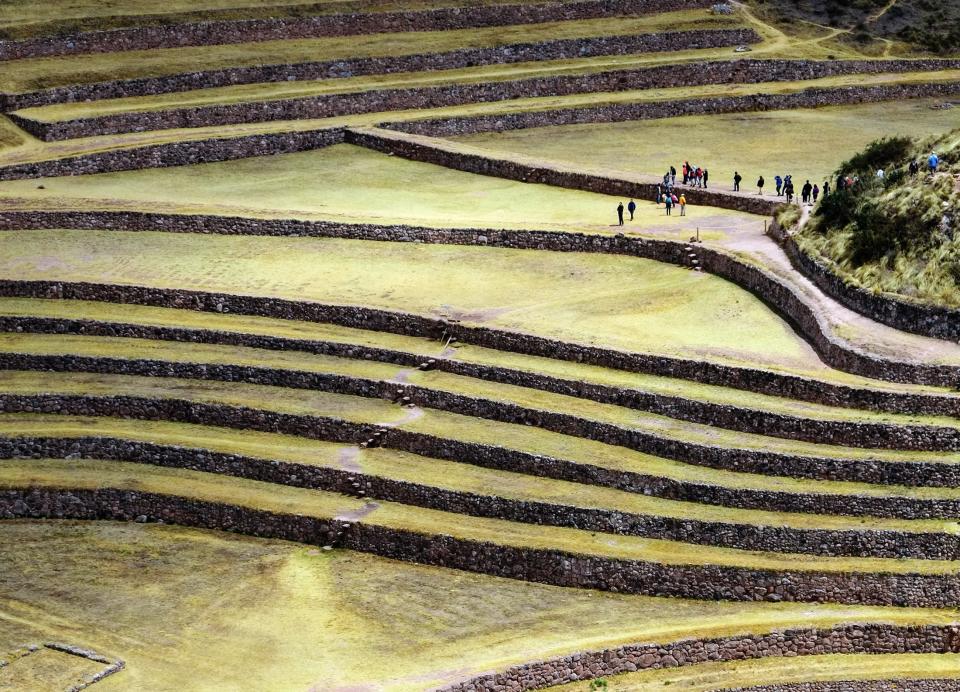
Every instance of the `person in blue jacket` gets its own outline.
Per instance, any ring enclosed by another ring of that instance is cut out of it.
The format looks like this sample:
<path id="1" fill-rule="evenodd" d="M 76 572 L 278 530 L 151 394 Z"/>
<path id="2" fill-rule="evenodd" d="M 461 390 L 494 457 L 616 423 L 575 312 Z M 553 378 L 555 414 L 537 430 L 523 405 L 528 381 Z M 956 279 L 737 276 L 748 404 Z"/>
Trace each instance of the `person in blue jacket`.
<path id="1" fill-rule="evenodd" d="M 933 151 L 928 159 L 928 164 L 931 174 L 936 173 L 940 160 L 938 155 Z"/>

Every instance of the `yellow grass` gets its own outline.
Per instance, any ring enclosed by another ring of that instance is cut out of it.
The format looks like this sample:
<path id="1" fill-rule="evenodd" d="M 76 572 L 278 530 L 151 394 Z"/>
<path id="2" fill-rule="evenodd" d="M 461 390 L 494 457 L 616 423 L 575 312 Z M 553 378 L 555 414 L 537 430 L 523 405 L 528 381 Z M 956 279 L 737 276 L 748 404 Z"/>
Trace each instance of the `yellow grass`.
<path id="1" fill-rule="evenodd" d="M 648 598 L 553 587 L 391 561 L 362 554 L 339 551 L 326 553 L 288 543 L 167 526 L 107 523 L 7 522 L 0 525 L 0 559 L 17 578 L 0 581 L 0 650 L 24 641 L 55 638 L 82 644 L 125 659 L 127 669 L 97 685 L 105 690 L 151 689 L 159 692 L 249 688 L 272 691 L 330 689 L 350 685 L 369 685 L 392 692 L 423 690 L 488 670 L 588 649 L 603 649 L 627 643 L 771 631 L 796 625 L 829 627 L 842 622 L 953 623 L 957 611 L 800 604 L 735 604 Z"/>

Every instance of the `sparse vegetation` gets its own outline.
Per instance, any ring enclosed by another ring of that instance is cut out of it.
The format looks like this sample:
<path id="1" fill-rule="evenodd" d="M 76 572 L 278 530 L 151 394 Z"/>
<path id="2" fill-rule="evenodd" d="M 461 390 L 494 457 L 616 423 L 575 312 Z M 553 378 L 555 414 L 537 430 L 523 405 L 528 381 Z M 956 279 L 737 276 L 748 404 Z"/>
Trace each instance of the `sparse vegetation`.
<path id="1" fill-rule="evenodd" d="M 800 238 L 803 246 L 826 257 L 856 283 L 868 289 L 888 292 L 919 301 L 952 306 L 960 305 L 960 186 L 956 175 L 960 174 L 960 139 L 957 130 L 945 138 L 916 141 L 901 137 L 878 140 L 843 164 L 836 174 L 856 181 L 852 187 L 836 191 L 821 202 Z M 942 159 L 936 174 L 930 174 L 927 160 L 933 151 Z M 918 173 L 910 173 L 911 162 L 919 168 Z M 883 178 L 876 175 L 879 170 L 885 171 Z"/>

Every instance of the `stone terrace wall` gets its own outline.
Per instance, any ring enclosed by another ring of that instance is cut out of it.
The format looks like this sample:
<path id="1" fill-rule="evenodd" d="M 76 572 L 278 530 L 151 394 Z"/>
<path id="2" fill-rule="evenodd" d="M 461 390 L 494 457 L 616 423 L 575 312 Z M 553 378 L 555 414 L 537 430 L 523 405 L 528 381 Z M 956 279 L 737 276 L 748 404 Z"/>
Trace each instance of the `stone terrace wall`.
<path id="1" fill-rule="evenodd" d="M 600 651 L 585 652 L 559 658 L 516 666 L 499 673 L 485 674 L 463 682 L 443 687 L 437 692 L 520 692 L 576 681 L 652 669 L 671 668 L 701 663 L 756 659 L 771 657 L 829 654 L 950 653 L 957 652 L 957 630 L 951 626 L 898 627 L 887 625 L 858 625 L 854 624 L 827 630 L 795 629 L 760 635 L 747 635 L 709 640 L 687 639 L 667 644 L 641 643 Z M 953 689 L 949 688 L 925 687 L 920 689 Z"/>
<path id="2" fill-rule="evenodd" d="M 701 445 L 671 443 L 657 435 L 632 432 L 619 426 L 602 424 L 561 411 L 530 408 L 517 404 L 472 397 L 424 386 L 392 383 L 344 375 L 259 366 L 180 362 L 146 359 L 17 353 L 0 353 L 0 369 L 158 376 L 260 384 L 386 398 L 401 389 L 415 403 L 431 408 L 510 423 L 534 425 L 561 433 L 634 448 L 642 451 L 686 458 L 681 450 L 700 451 Z M 950 427 L 916 424 L 912 425 L 812 419 L 764 412 L 745 408 L 700 402 L 607 387 L 581 389 L 577 384 L 535 374 L 515 375 L 510 371 L 490 367 L 498 381 L 581 398 L 581 394 L 596 394 L 591 399 L 695 422 L 750 433 L 849 447 L 925 451 L 960 451 L 960 430 Z"/>
<path id="3" fill-rule="evenodd" d="M 85 296 L 87 300 L 145 301 L 162 306 L 200 309 L 233 304 L 233 311 L 296 319 L 338 321 L 351 326 L 418 335 L 437 334 L 446 331 L 469 343 L 535 355 L 583 361 L 620 369 L 656 368 L 658 374 L 682 377 L 719 384 L 795 398 L 811 398 L 820 402 L 843 391 L 824 383 L 767 374 L 748 386 L 737 380 L 749 371 L 588 347 L 480 327 L 450 326 L 438 320 L 397 313 L 271 299 L 76 283 L 0 282 L 0 295 L 35 293 L 38 297 Z M 6 213 L 0 215 L 0 228 L 105 228 L 269 235 L 308 235 L 386 241 L 478 245 L 571 252 L 596 252 L 634 256 L 685 266 L 688 258 L 683 244 L 670 241 L 543 231 L 515 231 L 463 229 L 432 229 L 398 226 L 347 225 L 318 222 L 104 212 Z M 929 363 L 892 361 L 861 352 L 834 337 L 807 303 L 774 275 L 724 252 L 697 246 L 703 268 L 754 293 L 795 324 L 815 347 L 822 358 L 833 367 L 876 379 L 953 387 L 960 378 L 960 368 Z M 774 379 L 785 390 L 770 386 Z"/>
<path id="4" fill-rule="evenodd" d="M 57 458 L 110 460 L 196 470 L 297 487 L 326 490 L 373 501 L 386 501 L 456 513 L 523 523 L 554 526 L 739 549 L 832 556 L 950 559 L 957 553 L 959 538 L 942 534 L 865 530 L 803 529 L 732 522 L 717 522 L 567 505 L 559 502 L 543 502 L 501 497 L 494 494 L 476 494 L 367 474 L 360 470 L 341 469 L 174 446 L 107 437 L 65 438 L 0 438 L 0 458 Z"/>
<path id="5" fill-rule="evenodd" d="M 11 118 L 25 130 L 46 141 L 136 131 L 284 120 L 321 118 L 373 112 L 430 108 L 523 98 L 716 84 L 732 84 L 808 80 L 838 75 L 904 72 L 960 68 L 960 60 L 888 61 L 742 60 L 687 63 L 632 70 L 618 70 L 580 75 L 558 75 L 509 81 L 376 90 L 308 97 L 123 113 L 47 123 L 15 115 Z M 673 104 L 671 115 L 683 115 L 688 103 L 721 104 L 724 99 L 663 102 L 646 106 Z"/>
<path id="6" fill-rule="evenodd" d="M 736 97 L 725 97 L 642 103 L 629 103 L 478 116 L 416 120 L 384 124 L 383 127 L 409 133 L 440 137 L 449 137 L 495 131 L 565 125 L 667 118 L 689 115 L 697 115 L 820 107 L 824 106 L 867 103 L 895 100 L 942 97 L 954 97 L 960 93 L 960 83 L 931 83 L 930 84 L 888 85 L 865 87 L 810 88 L 798 93 L 780 94 L 758 94 Z"/>
<path id="7" fill-rule="evenodd" d="M 513 44 L 484 48 L 468 48 L 445 52 L 287 64 L 247 66 L 160 76 L 71 85 L 18 94 L 0 95 L 0 109 L 7 111 L 56 103 L 138 96 L 253 83 L 340 78 L 363 75 L 455 69 L 477 65 L 566 59 L 663 51 L 676 51 L 722 47 L 760 42 L 760 36 L 751 29 L 713 29 L 616 36 L 604 36 Z"/>
<path id="8" fill-rule="evenodd" d="M 366 128 L 346 130 L 345 142 L 405 158 L 478 174 L 616 196 L 652 199 L 658 188 L 656 183 L 622 179 L 581 172 L 555 164 L 497 158 L 475 151 L 458 148 L 456 144 L 447 141 L 383 129 Z M 753 194 L 741 194 L 679 185 L 691 204 L 729 209 L 763 215 L 771 215 L 783 204 L 776 200 L 761 198 Z"/>
<path id="9" fill-rule="evenodd" d="M 696 9 L 710 7 L 714 0 L 672 0 L 668 8 L 656 0 L 581 0 L 572 2 L 551 2 L 465 7 L 448 7 L 422 11 L 336 14 L 310 17 L 201 22 L 188 24 L 154 25 L 12 41 L 0 41 L 0 60 L 45 56 L 110 52 L 184 46 L 238 43 L 328 36 L 437 30 L 563 21 L 625 15 L 658 13 L 668 10 Z"/>
<path id="10" fill-rule="evenodd" d="M 795 683 L 788 683 L 731 689 L 727 692 L 902 692 L 906 690 L 910 692 L 954 692 L 960 689 L 960 680 L 954 679 L 898 679 L 894 680 L 868 680 L 807 682 Z"/>
<path id="11" fill-rule="evenodd" d="M 424 534 L 357 521 L 289 514 L 177 496 L 104 487 L 94 490 L 65 488 L 0 488 L 0 518 L 51 518 L 129 520 L 139 517 L 200 528 L 224 530 L 260 537 L 281 539 L 316 545 L 330 545 L 400 560 L 546 584 L 648 595 L 712 600 L 825 602 L 920 607 L 950 607 L 960 598 L 960 579 L 955 575 L 774 571 L 712 565 L 679 565 L 626 560 L 489 543 L 439 534 Z"/>
<path id="12" fill-rule="evenodd" d="M 890 293 L 875 294 L 846 282 L 825 264 L 802 251 L 793 237 L 786 235 L 781 243 L 794 268 L 810 279 L 822 291 L 850 309 L 870 317 L 876 321 L 898 329 L 930 337 L 952 341 L 960 341 L 960 310 L 913 303 L 898 299 Z"/>
<path id="13" fill-rule="evenodd" d="M 647 410 L 694 422 L 727 421 L 723 426 L 762 434 L 807 435 L 806 422 L 795 424 L 792 417 L 688 399 L 553 377 L 521 370 L 476 364 L 448 358 L 440 358 L 428 367 L 444 372 L 533 388 Z M 423 355 L 390 349 L 327 341 L 298 339 L 226 330 L 171 327 L 108 321 L 20 316 L 0 316 L 0 331 L 54 334 L 77 334 L 241 346 L 274 350 L 291 350 L 326 355 L 371 360 L 411 367 L 423 366 L 426 359 Z M 844 387 L 801 380 L 814 386 L 811 392 L 801 391 L 801 400 L 824 400 L 832 405 L 895 413 L 944 415 L 960 417 L 960 396 L 947 396 Z M 732 368 L 721 372 L 743 373 L 734 383 L 740 388 L 750 388 L 755 384 L 764 389 L 781 385 L 776 391 L 781 395 L 797 379 L 766 372 Z M 712 381 L 712 371 L 707 363 L 699 379 L 692 373 L 680 372 L 673 375 L 697 381 Z M 655 372 L 658 361 L 649 361 L 650 370 Z"/>
<path id="14" fill-rule="evenodd" d="M 136 148 L 107 151 L 73 157 L 0 167 L 0 180 L 7 180 L 101 173 L 105 172 L 188 165 L 311 150 L 341 143 L 345 140 L 342 128 L 325 129 L 253 135 L 228 138 L 214 138 L 192 141 L 173 142 Z"/>

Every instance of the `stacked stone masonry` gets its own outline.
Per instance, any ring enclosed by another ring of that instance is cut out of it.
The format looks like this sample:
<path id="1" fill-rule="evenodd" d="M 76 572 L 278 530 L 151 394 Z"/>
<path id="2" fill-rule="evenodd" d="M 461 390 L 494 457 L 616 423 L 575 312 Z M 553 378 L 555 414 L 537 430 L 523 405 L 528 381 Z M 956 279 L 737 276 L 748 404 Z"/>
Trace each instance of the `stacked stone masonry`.
<path id="1" fill-rule="evenodd" d="M 322 129 L 262 134 L 225 138 L 212 138 L 174 142 L 127 149 L 121 149 L 77 156 L 0 167 L 0 180 L 8 180 L 77 175 L 199 164 L 261 156 L 306 151 L 342 143 L 345 135 L 341 128 Z"/>
<path id="2" fill-rule="evenodd" d="M 590 107 L 568 108 L 482 116 L 470 116 L 406 121 L 385 124 L 384 127 L 414 134 L 443 137 L 460 136 L 485 132 L 567 125 L 670 118 L 679 116 L 794 109 L 924 98 L 951 98 L 960 93 L 960 83 L 931 83 L 862 87 L 808 88 L 799 93 L 777 94 L 755 94 L 746 96 L 664 101 L 649 103 L 629 103 Z"/>
<path id="3" fill-rule="evenodd" d="M 947 535 L 868 530 L 856 531 L 819 530 L 693 520 L 506 498 L 462 492 L 351 471 L 216 452 L 103 437 L 67 438 L 0 438 L 0 458 L 78 458 L 143 463 L 241 477 L 265 482 L 358 495 L 358 485 L 367 501 L 387 501 L 460 514 L 504 520 L 739 549 L 830 556 L 935 559 L 954 559 L 960 547 L 960 538 Z"/>
<path id="4" fill-rule="evenodd" d="M 847 74 L 869 74 L 953 69 L 960 68 L 960 60 L 840 61 L 778 60 L 746 59 L 670 65 L 642 69 L 530 78 L 512 81 L 462 84 L 404 89 L 386 89 L 289 99 L 123 113 L 71 120 L 44 122 L 12 114 L 15 123 L 38 138 L 49 141 L 127 132 L 299 119 L 313 119 L 385 111 L 434 108 L 472 103 L 501 101 L 509 99 L 716 84 L 732 84 L 808 80 Z M 807 94 L 789 94 L 602 106 L 597 109 L 571 109 L 577 112 L 615 113 L 625 108 L 641 108 L 632 119 L 657 118 L 658 109 L 668 108 L 669 116 L 709 112 L 729 112 L 733 110 L 759 110 L 765 102 L 776 103 L 787 96 L 796 98 Z M 852 87 L 821 91 L 866 100 L 870 89 Z M 952 86 L 955 93 L 960 90 L 960 83 L 936 85 L 941 87 Z M 910 85 L 901 88 L 914 90 L 927 85 Z M 562 118 L 549 124 L 564 124 Z M 882 87 L 886 92 L 896 87 Z M 513 117 L 530 116 L 525 113 Z"/>
<path id="5" fill-rule="evenodd" d="M 504 45 L 495 47 L 462 49 L 444 52 L 289 64 L 261 65 L 200 71 L 162 76 L 79 84 L 45 89 L 27 93 L 0 95 L 0 107 L 4 112 L 49 104 L 141 96 L 243 84 L 343 78 L 365 75 L 457 69 L 476 65 L 555 60 L 666 51 L 682 51 L 751 44 L 760 42 L 760 36 L 752 29 L 717 29 L 668 32 L 652 34 L 590 37 Z"/>
<path id="6" fill-rule="evenodd" d="M 955 575 L 823 572 L 819 571 L 774 571 L 737 567 L 656 563 L 577 554 L 550 549 L 531 548 L 489 543 L 440 534 L 426 534 L 374 524 L 283 513 L 180 496 L 113 488 L 83 489 L 66 487 L 58 488 L 10 488 L 0 491 L 0 519 L 43 518 L 131 521 L 139 517 L 198 528 L 225 530 L 258 537 L 280 539 L 315 545 L 330 545 L 405 561 L 553 585 L 647 595 L 711 600 L 824 602 L 915 607 L 952 607 L 960 597 L 960 579 Z"/>
<path id="7" fill-rule="evenodd" d="M 660 644 L 642 643 L 609 650 L 580 653 L 560 658 L 513 667 L 503 672 L 487 674 L 442 688 L 436 692 L 522 692 L 571 682 L 652 669 L 672 668 L 705 663 L 767 658 L 835 654 L 956 653 L 958 641 L 956 627 L 898 627 L 887 625 L 865 624 L 840 626 L 833 629 L 788 630 L 777 632 L 706 640 L 690 639 Z M 957 690 L 955 682 L 923 682 L 917 690 Z M 779 692 L 780 686 L 760 688 Z M 812 687 L 818 692 L 831 688 Z M 853 687 L 851 692 L 867 689 Z"/>
<path id="8" fill-rule="evenodd" d="M 654 0 L 579 0 L 479 6 L 455 6 L 419 11 L 330 14 L 323 16 L 199 22 L 167 25 L 152 25 L 19 40 L 0 41 L 0 60 L 59 55 L 112 52 L 184 46 L 227 44 L 330 36 L 456 29 L 578 20 L 623 15 L 639 15 L 663 12 L 663 4 Z M 672 0 L 670 10 L 709 8 L 714 0 Z"/>
<path id="9" fill-rule="evenodd" d="M 616 426 L 604 426 L 576 416 L 524 407 L 516 404 L 465 396 L 430 388 L 343 375 L 258 366 L 66 355 L 44 355 L 0 352 L 0 369 L 95 373 L 214 380 L 316 390 L 387 399 L 401 387 L 408 398 L 427 407 L 507 422 L 519 421 L 572 435 L 587 437 L 592 434 L 602 437 L 599 441 L 631 446 L 642 445 L 645 452 L 668 444 L 665 439 L 654 435 L 635 438 L 626 443 L 625 430 Z M 960 451 L 960 428 L 918 424 L 910 425 L 815 419 L 784 415 L 719 404 L 714 404 L 602 386 L 592 387 L 535 374 L 484 367 L 484 374 L 491 374 L 493 381 L 538 389 L 655 413 L 707 425 L 756 434 L 848 447 L 924 451 Z"/>
<path id="10" fill-rule="evenodd" d="M 431 229 L 402 226 L 351 225 L 323 222 L 247 219 L 229 217 L 97 212 L 7 213 L 0 214 L 0 228 L 108 228 L 266 235 L 304 235 L 357 238 L 369 240 L 493 246 L 571 252 L 597 252 L 635 256 L 685 266 L 686 258 L 683 243 L 618 235 L 605 236 L 558 232 L 461 229 Z M 808 338 L 824 361 L 835 368 L 876 379 L 950 387 L 960 382 L 960 369 L 952 366 L 916 362 L 892 361 L 858 351 L 829 332 L 813 309 L 793 288 L 762 268 L 745 263 L 724 252 L 703 247 L 697 249 L 704 269 L 736 284 L 757 295 L 788 319 Z M 445 329 L 462 340 L 491 348 L 588 362 L 621 369 L 637 369 L 620 365 L 622 359 L 635 361 L 637 355 L 563 343 L 487 328 L 445 324 L 441 321 L 407 315 L 357 309 L 353 315 L 345 314 L 353 309 L 339 308 L 345 326 L 368 328 L 374 314 L 379 329 L 417 335 L 439 334 Z M 161 291 L 142 289 L 144 298 L 159 305 L 186 306 L 196 310 L 198 305 L 230 305 L 232 311 L 256 315 L 266 308 L 271 316 L 298 319 L 297 315 L 314 315 L 305 319 L 315 320 L 326 310 L 320 305 L 279 300 L 208 295 L 187 291 Z M 127 295 L 116 302 L 130 301 L 138 289 L 86 284 L 58 284 L 54 282 L 2 282 L 3 293 L 10 296 L 33 291 L 40 297 L 56 297 L 64 288 L 72 295 L 88 295 L 86 299 L 111 301 L 110 295 Z M 662 364 L 680 362 L 652 357 Z M 320 321 L 336 321 L 332 317 L 319 317 Z M 757 391 L 778 393 L 769 387 Z M 783 395 L 795 396 L 794 392 L 779 392 Z"/>
<path id="11" fill-rule="evenodd" d="M 960 310 L 908 302 L 888 293 L 876 294 L 850 284 L 831 270 L 825 263 L 810 256 L 802 251 L 794 238 L 787 234 L 782 240 L 782 245 L 794 268 L 811 280 L 819 289 L 850 309 L 870 317 L 876 321 L 898 329 L 930 337 L 953 341 L 960 341 Z"/>

